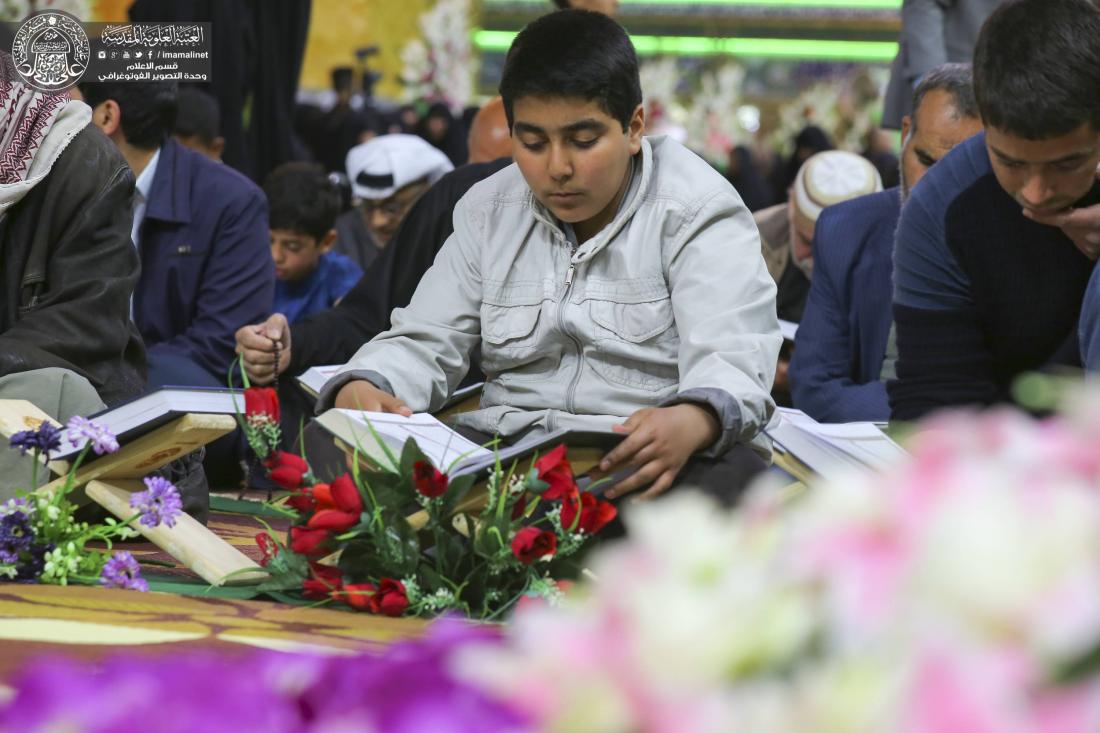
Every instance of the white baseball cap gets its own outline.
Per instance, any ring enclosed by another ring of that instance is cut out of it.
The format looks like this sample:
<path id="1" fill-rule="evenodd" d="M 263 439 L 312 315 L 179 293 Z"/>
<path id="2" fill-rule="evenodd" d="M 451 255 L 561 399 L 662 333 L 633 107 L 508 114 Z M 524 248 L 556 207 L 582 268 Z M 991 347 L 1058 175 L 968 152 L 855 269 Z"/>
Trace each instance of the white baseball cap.
<path id="1" fill-rule="evenodd" d="M 425 178 L 431 184 L 453 169 L 451 162 L 442 152 L 418 136 L 402 134 L 391 134 L 374 138 L 349 150 L 346 159 L 346 171 L 355 196 L 365 199 L 378 200 L 387 198 L 403 187 Z"/>
<path id="2" fill-rule="evenodd" d="M 795 181 L 793 195 L 797 211 L 811 222 L 815 222 L 825 207 L 861 196 L 883 190 L 883 185 L 877 169 L 866 159 L 854 153 L 834 150 L 813 154 L 800 168 Z"/>

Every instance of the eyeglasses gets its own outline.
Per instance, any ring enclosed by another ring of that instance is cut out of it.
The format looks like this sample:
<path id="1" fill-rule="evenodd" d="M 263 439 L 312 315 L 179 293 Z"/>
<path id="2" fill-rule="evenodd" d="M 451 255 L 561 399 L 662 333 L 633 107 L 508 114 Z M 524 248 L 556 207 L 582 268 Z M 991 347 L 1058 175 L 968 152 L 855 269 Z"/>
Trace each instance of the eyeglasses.
<path id="1" fill-rule="evenodd" d="M 380 200 L 363 199 L 359 205 L 364 215 L 369 218 L 380 212 L 389 218 L 403 218 L 427 188 L 426 185 L 407 190 L 403 189 L 396 194 L 386 199 Z"/>

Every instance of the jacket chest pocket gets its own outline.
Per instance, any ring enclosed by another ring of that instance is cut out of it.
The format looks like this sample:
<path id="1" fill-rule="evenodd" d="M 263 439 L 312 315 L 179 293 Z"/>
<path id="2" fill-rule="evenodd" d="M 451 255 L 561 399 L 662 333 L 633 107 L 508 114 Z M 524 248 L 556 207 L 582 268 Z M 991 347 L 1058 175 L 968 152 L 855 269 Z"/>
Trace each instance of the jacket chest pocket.
<path id="1" fill-rule="evenodd" d="M 607 381 L 616 385 L 657 392 L 673 389 L 679 382 L 678 356 L 679 342 L 671 300 L 666 291 L 658 294 L 589 299 L 588 308 L 595 350 L 590 360 L 595 371 Z"/>
<path id="2" fill-rule="evenodd" d="M 589 300 L 589 314 L 596 327 L 595 337 L 597 341 L 609 340 L 619 340 L 634 344 L 639 344 L 669 334 L 674 323 L 674 314 L 670 298 L 666 296 L 645 302 L 619 302 L 615 300 Z"/>
<path id="3" fill-rule="evenodd" d="M 537 363 L 547 357 L 539 347 L 540 338 L 546 327 L 543 316 L 542 302 L 534 304 L 500 305 L 483 303 L 481 307 L 481 329 L 482 333 L 481 366 L 488 376 L 507 372 L 538 373 L 547 371 Z M 511 374 L 510 376 L 522 376 L 522 374 Z"/>

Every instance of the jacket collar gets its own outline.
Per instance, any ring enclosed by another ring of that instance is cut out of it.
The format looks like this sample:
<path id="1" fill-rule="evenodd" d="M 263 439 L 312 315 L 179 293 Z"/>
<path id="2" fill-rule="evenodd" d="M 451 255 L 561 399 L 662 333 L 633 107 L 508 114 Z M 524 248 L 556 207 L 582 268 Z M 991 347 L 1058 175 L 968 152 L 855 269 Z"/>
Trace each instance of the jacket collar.
<path id="1" fill-rule="evenodd" d="M 186 224 L 191 221 L 191 178 L 193 174 L 194 166 L 192 155 L 197 155 L 187 150 L 170 135 L 160 149 L 160 154 L 146 206 L 145 217 L 162 221 Z"/>
<path id="2" fill-rule="evenodd" d="M 637 179 L 630 183 L 626 194 L 630 198 L 620 204 L 618 212 L 610 224 L 578 248 L 571 260 L 575 265 L 589 260 L 602 250 L 623 228 L 640 207 L 649 188 L 653 173 L 653 155 L 652 146 L 648 138 L 643 138 L 640 152 L 631 163 L 634 167 L 632 175 Z M 532 191 L 528 190 L 528 202 L 534 213 L 536 219 L 550 227 L 555 234 L 555 238 L 568 241 L 552 213 L 535 198 Z"/>

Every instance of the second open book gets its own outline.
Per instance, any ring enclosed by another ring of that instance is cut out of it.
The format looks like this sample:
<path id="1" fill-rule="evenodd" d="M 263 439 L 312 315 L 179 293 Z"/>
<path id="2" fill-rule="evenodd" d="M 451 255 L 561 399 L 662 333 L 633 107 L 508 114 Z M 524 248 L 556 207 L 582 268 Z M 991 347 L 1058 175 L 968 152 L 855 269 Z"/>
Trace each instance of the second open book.
<path id="1" fill-rule="evenodd" d="M 495 449 L 479 445 L 467 439 L 431 415 L 422 412 L 408 417 L 393 414 L 334 408 L 317 417 L 316 421 L 339 440 L 347 450 L 357 450 L 365 457 L 383 466 L 389 463 L 385 449 L 379 445 L 379 439 L 398 457 L 407 439 L 414 439 L 421 451 L 436 467 L 452 476 L 487 473 L 499 459 L 506 468 L 513 461 L 526 459 L 536 454 L 544 454 L 563 442 L 570 448 L 584 447 L 610 450 L 626 436 L 609 431 L 595 431 L 559 430 L 524 439 L 513 445 L 499 445 Z"/>

